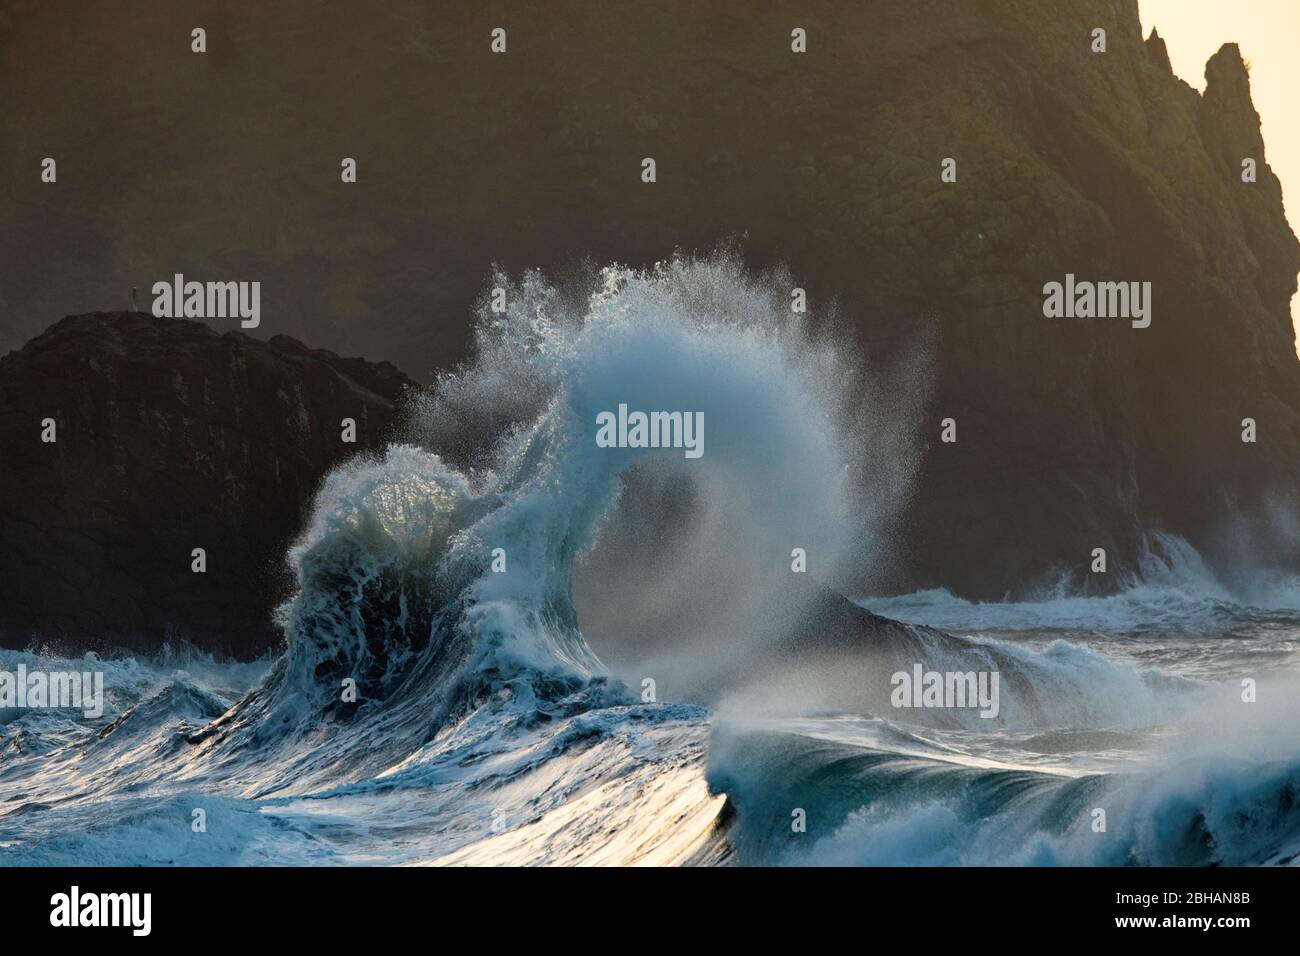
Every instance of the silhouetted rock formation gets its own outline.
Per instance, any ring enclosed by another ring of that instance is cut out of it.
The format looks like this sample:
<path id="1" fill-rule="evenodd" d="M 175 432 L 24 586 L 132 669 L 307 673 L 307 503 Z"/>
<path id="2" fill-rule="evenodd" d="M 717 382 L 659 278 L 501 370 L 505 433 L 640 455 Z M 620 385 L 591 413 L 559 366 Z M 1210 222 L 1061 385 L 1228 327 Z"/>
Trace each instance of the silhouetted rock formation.
<path id="1" fill-rule="evenodd" d="M 509 9 L 509 53 L 491 55 L 487 36 L 498 20 L 474 5 L 396 5 L 367 13 L 365 44 L 357 44 L 355 11 L 298 0 L 222 12 L 210 26 L 210 54 L 197 58 L 173 40 L 193 27 L 182 8 L 159 1 L 70 23 L 51 6 L 27 2 L 1 69 L 10 118 L 38 102 L 46 108 L 41 137 L 18 137 L 12 174 L 0 178 L 0 205 L 13 213 L 0 238 L 7 334 L 17 343 L 60 301 L 97 301 L 181 270 L 200 279 L 258 277 L 278 307 L 263 325 L 339 349 L 395 358 L 417 378 L 464 355 L 467 318 L 492 266 L 561 273 L 582 257 L 641 265 L 740 236 L 750 266 L 787 264 L 815 309 L 833 300 L 877 364 L 926 346 L 932 378 L 921 421 L 924 449 L 911 503 L 867 585 L 883 591 L 942 585 L 969 597 L 998 598 L 1065 575 L 1084 588 L 1110 588 L 1139 558 L 1144 527 L 1185 535 L 1221 567 L 1297 563 L 1295 527 L 1300 526 L 1300 371 L 1289 312 L 1300 249 L 1284 217 L 1279 183 L 1267 165 L 1244 62 L 1231 44 L 1210 60 L 1204 96 L 1173 75 L 1158 35 L 1143 41 L 1136 0 L 808 1 L 797 12 L 765 4 L 589 4 L 568 0 Z M 1123 319 L 1045 319 L 1041 288 L 1069 272 L 1083 279 L 1152 281 L 1153 325 L 1135 330 Z M 124 23 L 152 53 L 113 65 L 114 82 L 87 87 L 76 70 L 47 69 L 50 56 L 94 63 Z M 38 141 L 68 145 L 57 188 L 37 182 Z M 339 184 L 339 160 L 363 146 L 380 144 L 361 156 L 357 184 Z M 1107 548 L 1111 574 L 1087 573 L 1092 548 Z M 957 419 L 958 444 L 939 443 L 939 421 Z M 639 182 L 643 156 L 657 158 L 658 183 Z M 808 53 L 790 52 L 791 27 L 807 29 Z M 939 182 L 944 157 L 958 160 L 957 183 Z M 1241 443 L 1242 418 L 1257 420 L 1259 442 Z M 1241 161 L 1258 160 L 1258 183 L 1242 183 Z M 1093 28 L 1107 29 L 1107 53 L 1090 51 Z"/>
<path id="2" fill-rule="evenodd" d="M 280 335 L 264 343 L 234 331 L 220 336 L 204 324 L 122 312 L 70 316 L 0 362 L 0 568 L 0 638 L 6 646 L 23 646 L 32 639 L 88 646 L 158 646 L 166 637 L 248 655 L 272 646 L 278 638 L 269 612 L 287 590 L 286 548 L 301 528 L 318 481 L 331 466 L 361 449 L 381 446 L 407 378 L 391 365 L 337 357 Z M 191 571 L 193 548 L 206 549 L 207 573 Z M 343 418 L 355 419 L 357 443 L 341 442 Z M 42 443 L 42 420 L 55 420 L 57 442 Z"/>
<path id="3" fill-rule="evenodd" d="M 875 113 L 890 125 L 880 139 L 894 151 L 904 130 L 918 129 L 894 163 L 917 168 L 911 194 L 861 199 L 868 207 L 865 260 L 900 278 L 897 301 L 874 295 L 877 309 L 936 315 L 941 334 L 932 419 L 952 415 L 959 421 L 958 445 L 931 444 L 903 531 L 898 584 L 944 586 L 971 597 L 995 598 L 1065 577 L 1084 589 L 1112 589 L 1140 558 L 1143 528 L 1162 528 L 1187 537 L 1222 569 L 1246 570 L 1260 563 L 1296 566 L 1296 518 L 1300 511 L 1300 376 L 1289 309 L 1300 249 L 1284 217 L 1279 183 L 1267 166 L 1245 67 L 1234 44 L 1210 60 L 1203 97 L 1171 74 L 1157 36 L 1143 44 L 1133 1 L 1027 11 L 1012 3 L 978 4 L 987 16 L 945 17 L 921 34 L 897 36 L 919 59 L 899 69 L 894 89 L 908 91 L 901 106 L 880 102 Z M 1087 279 L 1152 281 L 1154 321 L 1146 330 L 1115 319 L 1044 319 L 1041 284 L 1070 272 Z M 959 157 L 959 184 L 942 189 L 925 184 L 922 169 L 940 154 Z M 1107 548 L 1111 574 L 1088 574 L 1087 557 L 1094 546 Z M 1092 25 L 1108 28 L 1109 52 L 1094 55 L 1085 40 Z M 1258 183 L 1242 183 L 1242 161 L 1249 156 L 1259 163 Z M 1241 442 L 1243 418 L 1258 422 L 1258 444 Z"/>
<path id="4" fill-rule="evenodd" d="M 1146 41 L 1147 52 L 1153 63 L 1162 68 L 1172 75 L 1173 71 L 1165 42 L 1154 27 Z"/>

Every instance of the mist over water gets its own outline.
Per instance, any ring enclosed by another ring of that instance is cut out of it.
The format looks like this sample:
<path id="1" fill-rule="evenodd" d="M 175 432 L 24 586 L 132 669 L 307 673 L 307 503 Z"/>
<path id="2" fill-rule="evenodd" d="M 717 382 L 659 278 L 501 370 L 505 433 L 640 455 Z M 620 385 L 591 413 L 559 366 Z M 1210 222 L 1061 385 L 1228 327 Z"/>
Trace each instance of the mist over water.
<path id="1" fill-rule="evenodd" d="M 565 553 L 547 555 L 547 567 L 529 566 L 538 577 L 565 573 L 576 559 L 574 596 L 585 639 L 601 654 L 661 681 L 667 699 L 698 698 L 703 686 L 749 651 L 781 637 L 799 615 L 801 599 L 789 587 L 794 548 L 806 553 L 810 576 L 831 584 L 850 580 L 869 564 L 908 495 L 918 455 L 917 426 L 926 387 L 924 340 L 919 340 L 902 366 L 873 375 L 852 343 L 825 331 L 816 314 L 792 311 L 793 278 L 782 272 L 753 276 L 731 252 L 700 259 L 677 257 L 645 273 L 611 267 L 554 285 L 538 274 L 493 277 L 492 288 L 505 291 L 505 312 L 493 312 L 490 290 L 482 299 L 475 334 L 475 356 L 466 366 L 442 377 L 413 415 L 413 431 L 428 448 L 454 447 L 472 485 L 495 489 L 544 456 L 548 472 L 559 477 L 566 505 L 585 509 L 581 530 L 565 529 Z M 692 460 L 673 450 L 595 448 L 596 416 L 619 408 L 701 413 L 704 424 L 704 455 Z"/>
<path id="2" fill-rule="evenodd" d="M 1084 631 L 1090 629 L 1119 633 L 1180 630 L 1191 633 L 1276 621 L 1290 622 L 1300 610 L 1300 580 L 1289 574 L 1257 566 L 1243 575 L 1225 579 L 1215 573 L 1189 543 L 1174 535 L 1155 531 L 1148 533 L 1136 574 L 1120 576 L 1121 585 L 1115 594 L 1088 596 L 1073 594 L 1063 585 L 1022 601 L 970 602 L 942 589 L 860 600 L 862 605 L 882 615 L 943 628 L 982 631 L 1052 629 Z"/>
<path id="3" fill-rule="evenodd" d="M 1216 578 L 1186 542 L 1153 531 L 1142 570 L 1118 595 L 1086 598 L 1055 592 L 1021 604 L 970 604 L 940 590 L 861 602 L 903 624 L 876 619 L 835 594 L 896 545 L 892 520 L 909 495 L 928 380 L 923 339 L 900 367 L 866 372 L 870 362 L 790 306 L 791 276 L 750 274 L 726 251 L 706 258 L 676 258 L 644 273 L 613 267 L 549 282 L 539 274 L 491 278 L 477 319 L 474 356 L 412 405 L 406 442 L 338 467 L 322 485 L 306 528 L 289 553 L 297 590 L 277 613 L 287 638 L 284 655 L 250 672 L 209 660 L 125 657 L 106 662 L 108 709 L 97 723 L 49 710 L 0 715 L 0 863 L 725 863 L 1288 863 L 1300 852 L 1300 756 L 1295 647 L 1300 621 L 1285 581 L 1269 585 L 1277 600 L 1256 604 Z M 1004 678 L 997 716 L 891 707 L 890 674 L 917 665 L 943 671 L 995 671 Z M 703 456 L 688 459 L 681 448 L 597 447 L 597 417 L 620 408 L 703 414 Z M 79 666 L 36 649 L 0 654 L 6 664 Z M 188 828 L 192 809 L 206 807 L 226 837 L 215 841 Z M 1243 704 L 1242 677 L 1258 684 L 1258 700 Z M 1090 828 L 1097 807 L 1109 813 L 1104 834 Z M 795 548 L 806 554 L 807 573 L 792 573 Z"/>

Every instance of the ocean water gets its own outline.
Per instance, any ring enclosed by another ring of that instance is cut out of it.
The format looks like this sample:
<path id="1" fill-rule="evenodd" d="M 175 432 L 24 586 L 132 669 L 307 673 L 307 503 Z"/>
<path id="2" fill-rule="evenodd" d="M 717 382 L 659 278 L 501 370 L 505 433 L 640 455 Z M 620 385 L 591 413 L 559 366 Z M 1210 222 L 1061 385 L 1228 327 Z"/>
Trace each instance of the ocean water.
<path id="1" fill-rule="evenodd" d="M 510 285 L 510 312 L 481 314 L 475 362 L 443 379 L 419 413 L 419 439 L 346 464 L 325 480 L 309 523 L 288 556 L 298 587 L 278 613 L 286 644 L 260 663 L 224 663 L 192 651 L 66 658 L 44 647 L 0 652 L 0 670 L 102 670 L 108 699 L 100 718 L 59 710 L 0 710 L 0 865 L 698 864 L 845 865 L 1278 865 L 1300 860 L 1300 586 L 1265 574 L 1249 596 L 1226 589 L 1185 542 L 1152 532 L 1151 560 L 1113 597 L 1046 596 L 1031 603 L 969 604 L 941 590 L 858 602 L 909 627 L 867 629 L 870 655 L 838 643 L 831 664 L 869 688 L 916 663 L 940 672 L 996 669 L 1006 677 L 997 718 L 882 707 L 880 694 L 822 696 L 825 671 L 804 668 L 828 634 L 787 638 L 815 590 L 789 584 L 792 547 L 807 551 L 810 577 L 829 582 L 888 547 L 881 529 L 904 492 L 916 458 L 905 441 L 914 400 L 856 404 L 899 390 L 885 378 L 864 381 L 844 344 L 816 338 L 788 314 L 788 280 L 748 276 L 726 257 L 667 263 L 647 275 L 609 268 L 582 302 L 532 275 Z M 595 415 L 619 406 L 704 412 L 705 456 L 688 461 L 679 449 L 596 448 Z M 625 520 L 647 504 L 629 490 L 646 470 L 678 476 L 692 488 L 686 507 Z M 601 542 L 647 526 L 667 535 L 661 549 L 621 541 L 619 585 L 606 587 Z M 573 597 L 575 566 L 584 568 L 584 604 L 604 604 L 603 640 L 588 640 Z M 675 632 L 656 654 L 632 655 L 620 635 L 653 642 L 656 628 Z M 447 435 L 478 433 L 449 458 L 437 454 Z M 647 692 L 646 667 L 663 678 Z"/>

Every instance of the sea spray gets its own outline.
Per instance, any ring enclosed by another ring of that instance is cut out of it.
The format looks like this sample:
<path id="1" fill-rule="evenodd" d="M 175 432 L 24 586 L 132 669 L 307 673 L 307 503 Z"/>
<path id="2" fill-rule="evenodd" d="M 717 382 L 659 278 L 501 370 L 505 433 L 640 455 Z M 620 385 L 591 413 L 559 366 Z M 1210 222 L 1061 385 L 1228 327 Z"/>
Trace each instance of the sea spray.
<path id="1" fill-rule="evenodd" d="M 781 276 L 753 277 L 725 258 L 676 261 L 646 273 L 607 269 L 591 296 L 577 296 L 532 274 L 507 287 L 507 313 L 480 315 L 477 356 L 419 401 L 408 442 L 346 463 L 325 480 L 291 559 L 298 590 L 279 612 L 289 646 L 266 679 L 237 703 L 175 674 L 150 674 L 88 732 L 58 714 L 24 714 L 0 728 L 12 742 L 0 798 L 19 810 L 0 831 L 7 862 L 264 862 L 864 862 L 1263 862 L 1294 858 L 1294 738 L 1241 764 L 1242 741 L 1232 741 L 1232 760 L 1203 754 L 1205 773 L 1137 762 L 1166 722 L 1193 728 L 1186 712 L 1213 714 L 1216 741 L 1231 710 L 1199 684 L 1061 641 L 1044 649 L 928 633 L 878 622 L 860 632 L 888 665 L 896 637 L 929 668 L 962 673 L 996 669 L 1005 679 L 997 719 L 962 710 L 943 727 L 919 721 L 928 712 L 885 709 L 897 722 L 865 714 L 779 716 L 762 735 L 708 735 L 725 718 L 673 701 L 683 686 L 659 659 L 658 702 L 641 701 L 608 672 L 573 599 L 584 553 L 587 602 L 634 633 L 645 613 L 648 631 L 680 630 L 687 640 L 671 654 L 687 670 L 718 676 L 783 629 L 791 580 L 812 596 L 852 558 L 889 559 L 879 529 L 907 491 L 913 452 L 907 417 L 869 399 L 880 390 L 855 375 L 852 352 L 813 336 L 789 307 Z M 708 416 L 708 454 L 687 461 L 679 449 L 597 446 L 594 415 L 622 403 L 636 409 L 693 409 Z M 888 680 L 892 666 L 855 670 L 840 643 L 831 662 L 852 681 Z M 812 629 L 791 650 L 788 672 L 836 635 Z M 652 533 L 631 535 L 622 579 L 607 547 L 623 528 Z M 1104 803 L 1116 839 L 1106 843 L 1087 827 L 1091 812 Z M 182 824 L 205 808 L 210 832 L 200 836 Z M 792 547 L 807 555 L 807 574 L 790 567 Z M 813 703 L 822 686 L 791 676 Z M 1261 684 L 1260 709 L 1282 695 Z M 1115 728 L 1121 709 L 1135 725 Z"/>
<path id="2" fill-rule="evenodd" d="M 738 536 L 730 574 L 744 581 L 757 543 L 775 569 L 794 541 L 815 555 L 821 576 L 834 579 L 846 555 L 860 553 L 873 524 L 887 513 L 895 487 L 880 501 L 861 495 L 862 459 L 873 418 L 861 409 L 860 360 L 840 343 L 811 336 L 802 316 L 790 315 L 782 276 L 749 276 L 732 256 L 675 260 L 644 273 L 612 267 L 601 272 L 583 307 L 530 272 L 517 283 L 496 276 L 494 286 L 505 288 L 506 312 L 483 307 L 475 331 L 476 354 L 417 403 L 413 435 L 447 439 L 449 431 L 493 424 L 495 432 L 455 464 L 431 450 L 396 445 L 378 459 L 354 462 L 327 478 L 306 532 L 292 551 L 299 591 L 281 612 L 290 643 L 285 681 L 304 693 L 330 693 L 322 677 L 358 677 L 362 708 L 391 704 L 391 691 L 426 666 L 441 672 L 431 713 L 445 713 L 501 688 L 533 698 L 567 693 L 607 671 L 583 640 L 571 599 L 573 562 L 595 544 L 631 473 L 668 455 L 683 442 L 601 444 L 592 426 L 610 409 L 685 409 L 710 425 L 708 456 L 686 460 L 707 497 L 743 502 L 750 540 Z M 509 571 L 492 574 L 490 556 L 499 550 Z M 500 408 L 510 409 L 508 423 L 491 417 Z M 689 531 L 680 558 L 689 564 Z M 338 703 L 322 700 L 321 705 L 341 714 Z"/>

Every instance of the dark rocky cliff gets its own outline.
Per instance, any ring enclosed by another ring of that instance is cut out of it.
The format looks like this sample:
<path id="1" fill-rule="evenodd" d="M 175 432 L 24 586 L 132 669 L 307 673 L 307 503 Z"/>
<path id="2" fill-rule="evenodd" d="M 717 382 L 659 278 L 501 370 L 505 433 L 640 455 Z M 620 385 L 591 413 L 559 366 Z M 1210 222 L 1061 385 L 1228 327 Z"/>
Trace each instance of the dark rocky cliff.
<path id="1" fill-rule="evenodd" d="M 1209 62 L 1203 96 L 1173 75 L 1160 38 L 1142 38 L 1136 0 L 809 1 L 797 7 L 744 3 L 391 4 L 368 18 L 360 35 L 352 9 L 291 0 L 258 9 L 223 8 L 211 17 L 212 53 L 197 58 L 173 38 L 188 36 L 191 14 L 161 2 L 67 18 L 32 2 L 8 22 L 0 74 L 13 105 L 64 97 L 37 133 L 18 122 L 0 166 L 0 207 L 12 210 L 0 254 L 11 266 L 0 307 L 32 324 L 62 301 L 103 302 L 179 269 L 201 278 L 261 278 L 267 291 L 264 330 L 292 332 L 339 350 L 395 358 L 417 377 L 464 354 L 467 317 L 492 264 L 561 273 L 579 258 L 644 264 L 740 236 L 750 266 L 788 265 L 816 308 L 833 300 L 876 364 L 929 344 L 919 477 L 882 563 L 861 584 L 885 590 L 943 585 L 969 597 L 996 598 L 1068 575 L 1082 588 L 1108 588 L 1137 561 L 1145 527 L 1181 533 L 1224 569 L 1300 562 L 1300 371 L 1288 309 L 1300 257 L 1265 150 L 1240 51 L 1228 44 Z M 1152 327 L 1138 330 L 1122 320 L 1044 318 L 1041 288 L 1071 272 L 1083 279 L 1151 281 Z M 50 151 L 76 158 L 56 189 L 37 183 L 31 158 Z M 508 26 L 511 52 L 495 58 L 486 48 L 490 29 Z M 356 188 L 339 186 L 338 160 L 358 156 Z M 1091 548 L 1107 548 L 1112 574 L 1087 574 Z M 958 444 L 938 442 L 940 418 L 958 420 Z M 658 159 L 658 183 L 639 183 L 641 157 Z M 790 29 L 808 29 L 808 54 L 790 53 Z M 958 182 L 939 182 L 942 158 L 958 160 Z M 1259 160 L 1258 183 L 1241 182 L 1242 158 Z M 1089 50 L 1093 28 L 1107 29 L 1107 53 Z M 1258 443 L 1240 442 L 1245 417 L 1258 421 Z M 130 35 L 131 54 L 101 39 Z M 20 342 L 35 329 L 3 329 Z"/>
<path id="2" fill-rule="evenodd" d="M 21 350 L 0 358 L 0 568 L 0 643 L 22 647 L 32 639 L 92 647 L 157 646 L 167 638 L 240 654 L 257 653 L 278 641 L 269 612 L 288 589 L 285 549 L 299 532 L 317 483 L 330 466 L 363 449 L 381 445 L 408 379 L 390 365 L 337 357 L 282 336 L 264 344 L 236 331 L 221 335 L 199 322 L 163 320 L 141 313 L 99 313 L 65 318 Z M 191 571 L 191 549 L 206 549 L 207 572 Z M 356 420 L 356 444 L 341 442 L 343 418 Z M 55 420 L 57 442 L 42 442 L 42 420 Z"/>
<path id="3" fill-rule="evenodd" d="M 1068 575 L 1082 588 L 1110 589 L 1138 558 L 1143 528 L 1162 528 L 1186 536 L 1223 570 L 1270 563 L 1295 567 L 1300 461 L 1300 376 L 1289 309 L 1300 249 L 1284 217 L 1279 183 L 1268 168 L 1246 70 L 1237 47 L 1228 44 L 1209 62 L 1203 97 L 1170 73 L 1160 38 L 1142 42 L 1134 2 L 1081 2 L 1062 8 L 1020 3 L 964 4 L 965 15 L 924 17 L 928 30 L 880 31 L 882 83 L 866 96 L 859 128 L 875 132 L 873 175 L 858 175 L 832 233 L 858 237 L 843 247 L 896 287 L 886 295 L 880 278 L 868 279 L 859 297 L 868 340 L 875 312 L 934 318 L 941 332 L 931 422 L 950 414 L 959 421 L 958 445 L 931 443 L 903 530 L 899 580 L 904 586 L 943 585 L 970 596 L 994 598 Z M 1121 320 L 1043 318 L 1041 285 L 1068 272 L 1090 279 L 1150 280 L 1153 284 L 1153 325 L 1140 331 Z M 937 155 L 959 156 L 960 183 L 943 189 L 927 175 Z M 1109 551 L 1111 576 L 1088 575 L 1087 556 L 1098 545 Z M 1085 41 L 1094 25 L 1108 29 L 1109 52 L 1094 55 Z M 1241 162 L 1247 156 L 1259 161 L 1259 182 L 1242 183 Z M 1242 418 L 1258 421 L 1259 443 L 1241 442 Z M 891 191 L 900 176 L 915 185 Z"/>

